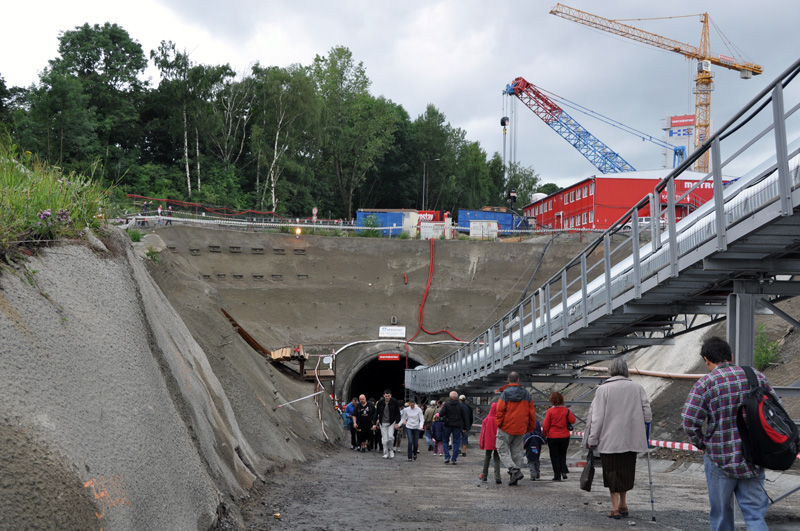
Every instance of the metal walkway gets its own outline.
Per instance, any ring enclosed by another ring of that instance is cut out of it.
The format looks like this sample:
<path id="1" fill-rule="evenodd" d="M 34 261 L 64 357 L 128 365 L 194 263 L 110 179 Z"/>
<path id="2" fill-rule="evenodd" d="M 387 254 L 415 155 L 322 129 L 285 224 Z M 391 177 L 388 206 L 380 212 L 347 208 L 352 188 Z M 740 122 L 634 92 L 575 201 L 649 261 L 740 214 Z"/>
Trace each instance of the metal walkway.
<path id="1" fill-rule="evenodd" d="M 795 78 L 800 71 L 800 59 L 757 96 L 595 242 L 485 332 L 435 364 L 406 371 L 406 390 L 423 395 L 458 389 L 473 395 L 489 394 L 505 382 L 509 371 L 519 371 L 524 382 L 575 382 L 586 365 L 621 355 L 635 347 L 670 344 L 674 335 L 727 318 L 728 335 L 737 363 L 753 364 L 754 316 L 757 311 L 777 313 L 800 330 L 800 324 L 773 305 L 780 299 L 800 295 L 800 283 L 790 277 L 800 273 L 800 176 L 797 166 L 800 139 L 787 140 L 787 124 L 795 133 L 800 130 L 800 83 Z M 723 191 L 687 217 L 677 222 L 675 205 L 696 188 L 701 186 Z M 709 151 L 713 169 L 698 184 L 686 189 L 678 177 Z M 638 224 L 639 210 L 649 206 L 651 226 L 643 227 Z"/>

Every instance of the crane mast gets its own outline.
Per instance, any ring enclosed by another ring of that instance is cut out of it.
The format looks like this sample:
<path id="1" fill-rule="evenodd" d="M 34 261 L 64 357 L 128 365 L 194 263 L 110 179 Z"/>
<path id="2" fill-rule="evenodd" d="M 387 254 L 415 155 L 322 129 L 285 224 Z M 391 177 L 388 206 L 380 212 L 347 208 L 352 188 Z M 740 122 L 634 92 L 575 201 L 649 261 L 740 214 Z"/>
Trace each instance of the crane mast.
<path id="1" fill-rule="evenodd" d="M 619 155 L 589 132 L 570 116 L 557 104 L 542 92 L 534 85 L 528 82 L 523 77 L 519 77 L 506 87 L 504 92 L 509 95 L 514 95 L 528 107 L 549 126 L 572 145 L 603 174 L 636 171 L 633 167 Z"/>
<path id="2" fill-rule="evenodd" d="M 739 71 L 742 79 L 748 79 L 763 72 L 762 66 L 750 62 L 738 63 L 731 57 L 711 53 L 709 43 L 709 20 L 708 13 L 701 14 L 702 29 L 700 46 L 696 47 L 610 19 L 606 18 L 563 5 L 558 3 L 549 13 L 565 19 L 679 54 L 698 62 L 697 75 L 695 79 L 696 121 L 695 149 L 704 143 L 710 136 L 710 109 L 711 93 L 714 89 L 712 65 Z M 696 170 L 706 172 L 709 168 L 707 151 L 696 163 Z"/>

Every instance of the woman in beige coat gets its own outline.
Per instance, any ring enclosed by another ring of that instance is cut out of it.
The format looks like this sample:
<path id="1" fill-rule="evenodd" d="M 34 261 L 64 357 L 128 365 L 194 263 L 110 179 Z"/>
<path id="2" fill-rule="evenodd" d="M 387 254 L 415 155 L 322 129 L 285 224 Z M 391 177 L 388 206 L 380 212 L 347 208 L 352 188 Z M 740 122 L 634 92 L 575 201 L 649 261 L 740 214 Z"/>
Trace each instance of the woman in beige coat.
<path id="1" fill-rule="evenodd" d="M 652 420 L 650 404 L 645 391 L 642 386 L 630 380 L 627 365 L 623 358 L 615 358 L 609 366 L 609 378 L 598 387 L 588 414 L 583 446 L 594 449 L 600 454 L 602 465 L 604 486 L 610 490 L 612 509 L 606 516 L 617 519 L 629 515 L 626 498 L 627 491 L 633 489 L 637 452 L 647 452 L 648 446 L 645 424 Z"/>

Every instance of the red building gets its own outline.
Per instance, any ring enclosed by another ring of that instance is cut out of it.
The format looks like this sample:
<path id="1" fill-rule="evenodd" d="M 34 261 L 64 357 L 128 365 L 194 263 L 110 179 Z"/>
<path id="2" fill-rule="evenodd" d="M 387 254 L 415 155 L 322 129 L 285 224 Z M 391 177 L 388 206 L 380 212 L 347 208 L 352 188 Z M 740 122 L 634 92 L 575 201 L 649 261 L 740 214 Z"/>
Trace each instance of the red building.
<path id="1" fill-rule="evenodd" d="M 523 208 L 524 215 L 538 227 L 556 229 L 607 229 L 620 218 L 641 199 L 654 192 L 655 186 L 672 170 L 663 170 L 642 171 L 593 176 L 576 183 L 554 194 L 536 200 Z M 678 202 L 678 199 L 707 174 L 687 171 L 677 180 L 676 195 L 676 212 L 678 221 L 713 197 L 712 181 L 705 182 Z M 659 198 L 662 210 L 667 203 L 666 192 L 662 192 Z M 639 211 L 639 217 L 650 217 L 649 206 Z"/>

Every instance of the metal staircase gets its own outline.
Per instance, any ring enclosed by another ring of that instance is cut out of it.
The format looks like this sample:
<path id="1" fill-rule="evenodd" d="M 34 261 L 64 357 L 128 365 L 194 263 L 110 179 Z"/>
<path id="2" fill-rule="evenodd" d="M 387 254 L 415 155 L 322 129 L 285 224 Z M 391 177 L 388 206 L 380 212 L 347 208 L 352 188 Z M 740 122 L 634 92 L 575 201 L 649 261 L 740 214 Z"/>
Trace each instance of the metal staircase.
<path id="1" fill-rule="evenodd" d="M 406 389 L 422 395 L 458 389 L 473 395 L 489 394 L 505 382 L 508 371 L 519 371 L 524 381 L 575 382 L 585 365 L 622 355 L 631 348 L 672 343 L 675 335 L 727 318 L 729 339 L 738 363 L 753 364 L 754 315 L 758 311 L 781 313 L 774 305 L 775 301 L 800 294 L 800 282 L 791 279 L 800 273 L 800 175 L 797 167 L 800 139 L 787 140 L 787 125 L 800 132 L 800 83 L 795 78 L 800 71 L 800 59 L 761 92 L 606 232 L 550 279 L 479 336 L 433 365 L 406 371 Z M 699 186 L 713 186 L 715 197 L 684 219 L 676 222 L 675 205 Z M 677 178 L 707 152 L 711 156 L 712 170 L 699 183 L 686 190 Z M 653 213 L 649 232 L 638 224 L 639 210 L 647 207 Z M 783 314 L 792 325 L 800 329 L 799 322 Z M 656 221 L 663 217 L 667 222 L 662 229 Z M 651 234 L 652 240 L 642 244 L 641 238 Z M 660 200 L 665 194 L 667 205 L 662 209 Z M 627 224 L 632 230 L 621 230 Z"/>

